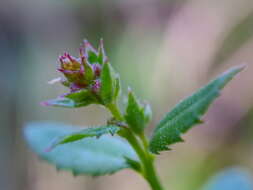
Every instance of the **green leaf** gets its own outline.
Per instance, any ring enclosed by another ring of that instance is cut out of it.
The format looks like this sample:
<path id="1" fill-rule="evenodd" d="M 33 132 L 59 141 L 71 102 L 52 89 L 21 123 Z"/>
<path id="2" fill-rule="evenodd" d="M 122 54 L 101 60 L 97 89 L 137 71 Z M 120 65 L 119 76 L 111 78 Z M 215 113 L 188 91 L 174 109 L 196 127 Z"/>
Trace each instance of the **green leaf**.
<path id="1" fill-rule="evenodd" d="M 117 98 L 119 95 L 121 90 L 120 81 L 120 80 L 119 76 L 116 76 L 115 79 L 115 86 L 114 95 L 114 99 L 118 99 Z"/>
<path id="2" fill-rule="evenodd" d="M 151 121 L 152 117 L 152 110 L 149 104 L 145 104 L 144 108 L 144 112 L 145 122 L 147 123 Z"/>
<path id="3" fill-rule="evenodd" d="M 71 99 L 77 103 L 75 104 L 90 104 L 96 102 L 97 102 L 97 101 L 94 96 L 91 92 L 85 89 L 72 93 L 67 94 L 65 97 Z"/>
<path id="4" fill-rule="evenodd" d="M 127 105 L 125 118 L 129 126 L 134 132 L 138 134 L 142 133 L 146 125 L 149 120 L 150 110 L 149 110 L 150 108 L 146 106 L 145 107 L 139 103 L 139 102 L 136 97 L 131 90 L 129 90 L 128 97 L 128 103 Z"/>
<path id="5" fill-rule="evenodd" d="M 135 160 L 133 160 L 127 157 L 125 157 L 126 161 L 131 167 L 133 169 L 138 172 L 142 171 L 141 170 L 141 166 L 140 162 L 139 162 Z"/>
<path id="6" fill-rule="evenodd" d="M 154 153 L 158 153 L 164 150 L 168 150 L 168 146 L 174 143 L 183 141 L 180 136 L 180 135 L 188 130 L 195 125 L 203 122 L 199 119 L 207 110 L 209 106 L 219 95 L 219 91 L 239 72 L 244 68 L 242 67 L 234 67 L 221 75 L 207 85 L 203 87 L 195 93 L 189 97 L 185 99 L 175 106 L 160 122 L 155 129 L 152 137 L 150 143 L 150 151 Z"/>
<path id="7" fill-rule="evenodd" d="M 96 53 L 92 51 L 88 51 L 88 62 L 92 64 L 99 62 L 98 61 L 98 57 Z"/>
<path id="8" fill-rule="evenodd" d="M 58 145 L 64 144 L 77 141 L 88 137 L 96 137 L 98 138 L 103 135 L 108 134 L 114 135 L 116 133 L 120 130 L 120 127 L 112 125 L 107 125 L 109 126 L 106 126 L 90 128 L 80 129 L 82 130 L 73 133 L 72 131 L 70 134 L 66 134 L 57 138 L 50 146 L 49 149 L 55 148 Z"/>
<path id="9" fill-rule="evenodd" d="M 65 144 L 58 146 L 50 152 L 46 152 L 45 149 L 47 147 L 52 143 L 52 140 L 60 136 L 71 133 L 76 131 L 77 129 L 67 125 L 59 123 L 38 122 L 34 122 L 27 125 L 24 130 L 25 137 L 32 150 L 37 153 L 39 157 L 55 165 L 57 169 L 71 171 L 75 175 L 80 175 L 84 174 L 93 176 L 97 176 L 101 175 L 110 174 L 122 169 L 130 167 L 125 158 L 126 157 L 137 161 L 137 156 L 129 144 L 119 138 L 105 135 L 98 139 L 95 137 L 87 138 L 74 142 Z"/>
<path id="10" fill-rule="evenodd" d="M 86 80 L 90 81 L 94 79 L 94 75 L 95 75 L 93 72 L 92 66 L 88 63 L 86 61 L 84 64 L 85 76 Z"/>
<path id="11" fill-rule="evenodd" d="M 101 79 L 101 86 L 100 93 L 103 103 L 106 105 L 112 102 L 114 98 L 115 83 L 114 72 L 109 62 L 108 62 L 104 64 L 102 68 Z"/>
<path id="12" fill-rule="evenodd" d="M 64 107 L 67 108 L 75 108 L 76 106 L 74 101 L 68 98 L 55 98 L 57 99 L 53 99 L 41 102 L 41 105 L 46 106 Z"/>
<path id="13" fill-rule="evenodd" d="M 85 39 L 84 42 L 84 46 L 85 54 L 88 59 L 88 62 L 91 64 L 97 63 L 98 61 L 98 53 L 94 47 L 88 42 L 89 41 Z"/>
<path id="14" fill-rule="evenodd" d="M 104 64 L 105 61 L 106 63 L 107 57 L 105 53 L 103 42 L 103 39 L 100 39 L 100 42 L 98 50 L 98 59 L 97 59 L 99 64 L 102 65 Z"/>
<path id="15" fill-rule="evenodd" d="M 75 108 L 85 106 L 92 104 L 97 104 L 98 102 L 94 96 L 88 90 L 84 89 L 77 92 L 71 93 L 63 97 L 49 100 L 43 102 L 40 104 L 47 106 L 52 106 L 70 108 Z"/>

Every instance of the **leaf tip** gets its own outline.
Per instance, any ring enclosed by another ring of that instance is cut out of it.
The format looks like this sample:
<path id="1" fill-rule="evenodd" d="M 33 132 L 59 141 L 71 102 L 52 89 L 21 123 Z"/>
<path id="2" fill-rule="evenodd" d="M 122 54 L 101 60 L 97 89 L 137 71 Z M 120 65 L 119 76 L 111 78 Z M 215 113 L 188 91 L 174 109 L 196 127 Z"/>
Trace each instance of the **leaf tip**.
<path id="1" fill-rule="evenodd" d="M 246 68 L 247 66 L 246 62 L 245 64 L 244 62 L 243 64 L 236 66 L 233 67 L 226 72 L 230 72 L 234 73 L 234 75 L 240 72 Z"/>
<path id="2" fill-rule="evenodd" d="M 51 152 L 55 147 L 57 145 L 54 144 L 52 145 L 50 145 L 44 149 L 44 152 L 47 153 Z"/>
<path id="3" fill-rule="evenodd" d="M 248 63 L 245 62 L 241 64 L 236 67 L 241 68 L 241 70 L 242 70 L 248 67 Z"/>
<path id="4" fill-rule="evenodd" d="M 101 37 L 99 42 L 99 46 L 102 50 L 103 49 L 104 43 L 104 41 L 102 37 Z"/>
<path id="5" fill-rule="evenodd" d="M 197 124 L 201 124 L 205 123 L 205 121 L 201 119 L 199 119 L 198 121 L 197 119 Z"/>
<path id="6" fill-rule="evenodd" d="M 130 94 L 132 93 L 132 90 L 130 86 L 129 85 L 127 90 L 129 95 Z"/>
<path id="7" fill-rule="evenodd" d="M 248 66 L 248 64 L 247 63 L 243 63 L 243 64 L 233 67 L 239 71 L 237 72 L 239 72 L 247 68 Z"/>
<path id="8" fill-rule="evenodd" d="M 55 167 L 57 172 L 60 172 L 61 171 L 61 167 L 57 165 Z"/>
<path id="9" fill-rule="evenodd" d="M 44 101 L 39 103 L 41 104 L 39 105 L 44 106 L 50 106 L 49 102 L 48 101 Z"/>
<path id="10" fill-rule="evenodd" d="M 72 175 L 75 177 L 77 177 L 79 174 L 80 173 L 76 171 L 72 171 Z"/>
<path id="11" fill-rule="evenodd" d="M 62 81 L 61 77 L 59 77 L 54 79 L 53 79 L 49 81 L 48 80 L 48 84 L 53 85 L 54 84 Z"/>

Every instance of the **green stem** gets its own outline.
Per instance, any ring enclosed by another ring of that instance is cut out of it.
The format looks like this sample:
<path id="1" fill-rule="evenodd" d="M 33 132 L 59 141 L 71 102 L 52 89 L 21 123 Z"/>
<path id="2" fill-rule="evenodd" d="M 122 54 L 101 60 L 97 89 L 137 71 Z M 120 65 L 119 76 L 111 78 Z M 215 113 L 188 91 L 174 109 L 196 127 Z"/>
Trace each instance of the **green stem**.
<path id="1" fill-rule="evenodd" d="M 156 173 L 156 169 L 155 171 L 153 160 L 148 160 L 147 164 L 146 165 L 146 170 L 148 174 L 146 177 L 147 180 L 152 188 L 152 189 L 157 190 L 163 190 L 163 188 L 161 184 L 159 179 L 158 178 L 157 174 Z"/>
<path id="2" fill-rule="evenodd" d="M 148 142 L 146 137 L 144 133 L 140 135 L 139 136 L 143 144 L 143 146 L 141 145 L 136 137 L 133 133 L 129 128 L 125 128 L 125 132 L 120 135 L 127 140 L 133 148 L 137 154 L 141 162 L 142 171 L 142 175 L 147 181 L 153 190 L 163 190 L 163 189 L 156 173 L 156 171 L 154 167 L 154 161 L 153 156 L 148 150 Z M 114 117 L 120 121 L 123 121 L 124 119 L 117 105 L 117 104 L 114 103 L 107 106 L 107 107 L 111 112 Z"/>
<path id="3" fill-rule="evenodd" d="M 109 104 L 106 106 L 110 111 L 115 118 L 120 121 L 123 121 L 124 119 L 118 107 L 117 103 L 113 103 Z"/>
<path id="4" fill-rule="evenodd" d="M 148 147 L 148 141 L 144 133 L 144 132 L 139 135 L 139 136 L 143 144 L 145 150 L 146 149 L 147 151 Z"/>
<path id="5" fill-rule="evenodd" d="M 126 136 L 125 137 L 132 146 L 138 155 L 140 159 L 142 166 L 143 172 L 142 174 L 145 179 L 146 179 L 153 190 L 163 190 L 163 189 L 156 173 L 156 171 L 154 167 L 154 162 L 153 155 L 150 154 L 147 149 L 143 150 L 142 147 L 137 139 L 129 129 L 128 135 Z"/>

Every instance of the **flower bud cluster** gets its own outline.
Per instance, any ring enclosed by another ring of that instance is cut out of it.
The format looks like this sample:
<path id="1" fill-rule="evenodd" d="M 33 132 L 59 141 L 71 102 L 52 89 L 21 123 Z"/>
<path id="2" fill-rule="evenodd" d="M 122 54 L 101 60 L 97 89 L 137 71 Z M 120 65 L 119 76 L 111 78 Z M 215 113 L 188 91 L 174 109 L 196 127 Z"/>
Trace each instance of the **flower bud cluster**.
<path id="1" fill-rule="evenodd" d="M 101 74 L 101 70 L 103 66 L 107 61 L 103 46 L 103 42 L 101 39 L 98 51 L 92 47 L 92 46 L 89 42 L 85 40 L 81 46 L 79 50 L 79 58 L 75 58 L 68 53 L 64 53 L 63 55 L 59 57 L 60 67 L 58 71 L 62 72 L 67 79 L 61 80 L 62 84 L 70 88 L 70 92 L 74 92 L 78 91 L 82 89 L 87 89 L 91 90 L 95 93 L 99 91 L 101 84 L 100 78 Z"/>
<path id="2" fill-rule="evenodd" d="M 65 86 L 69 88 L 70 92 L 59 97 L 55 99 L 42 102 L 43 105 L 52 106 L 69 107 L 69 108 L 86 106 L 90 104 L 101 104 L 107 106 L 116 101 L 120 91 L 120 83 L 118 75 L 114 71 L 109 62 L 105 53 L 102 39 L 97 51 L 87 40 L 84 40 L 79 50 L 79 57 L 77 58 L 72 56 L 68 53 L 64 53 L 63 55 L 59 57 L 60 67 L 57 69 L 66 77 L 64 79 L 60 78 L 50 81 L 50 84 L 57 82 L 61 82 Z"/>

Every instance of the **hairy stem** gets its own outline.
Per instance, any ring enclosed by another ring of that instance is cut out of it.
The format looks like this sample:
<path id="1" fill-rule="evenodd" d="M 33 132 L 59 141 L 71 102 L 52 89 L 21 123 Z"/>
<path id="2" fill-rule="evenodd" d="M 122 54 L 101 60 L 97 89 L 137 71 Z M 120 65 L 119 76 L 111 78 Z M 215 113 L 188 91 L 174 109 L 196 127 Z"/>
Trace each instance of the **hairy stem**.
<path id="1" fill-rule="evenodd" d="M 134 134 L 130 129 L 126 128 L 124 132 L 119 136 L 121 136 L 127 140 L 133 148 L 137 154 L 141 162 L 142 171 L 141 172 L 142 176 L 146 179 L 152 189 L 153 190 L 163 190 L 163 188 L 157 175 L 154 166 L 154 157 L 148 150 L 148 142 L 146 137 L 144 133 L 140 135 L 139 134 L 140 139 L 142 142 L 143 146 L 142 146 L 137 138 Z M 118 104 L 111 104 L 107 106 L 107 107 L 115 118 L 120 121 L 124 121 L 124 118 L 121 113 L 117 105 Z"/>

